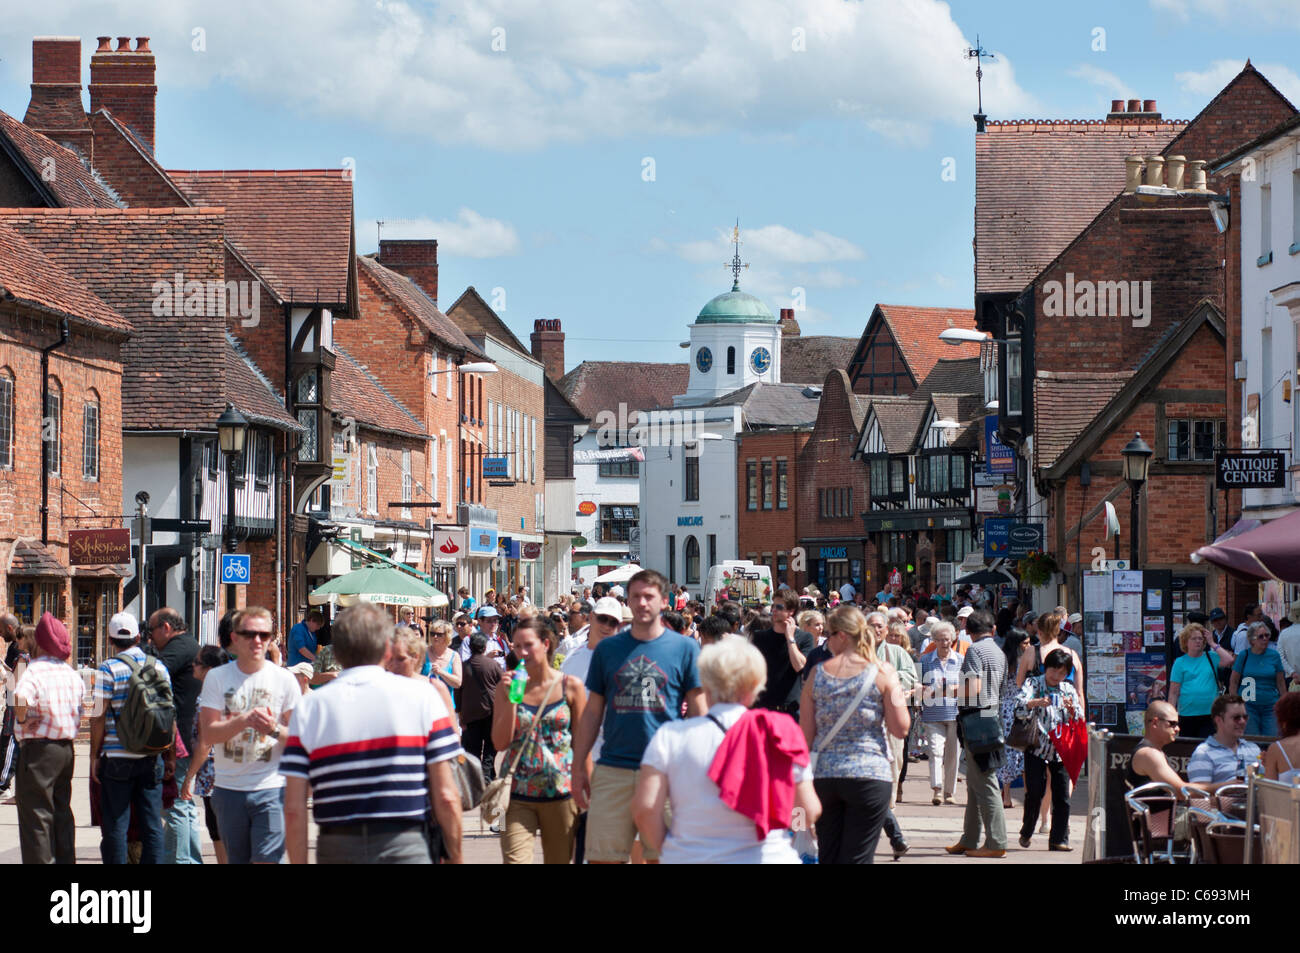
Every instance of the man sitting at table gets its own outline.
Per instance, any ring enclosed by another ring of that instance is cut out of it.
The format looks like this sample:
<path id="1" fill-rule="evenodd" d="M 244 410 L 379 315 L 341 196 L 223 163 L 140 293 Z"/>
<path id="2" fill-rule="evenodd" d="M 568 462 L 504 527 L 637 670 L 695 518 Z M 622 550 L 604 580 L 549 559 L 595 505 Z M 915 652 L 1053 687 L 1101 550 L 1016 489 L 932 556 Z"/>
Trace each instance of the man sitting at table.
<path id="1" fill-rule="evenodd" d="M 1125 782 L 1129 791 L 1150 782 L 1159 782 L 1169 784 L 1182 800 L 1181 790 L 1185 782 L 1171 766 L 1163 749 L 1179 737 L 1180 725 L 1177 709 L 1166 701 L 1155 701 L 1150 704 L 1144 714 L 1144 730 L 1143 739 L 1134 751 L 1125 772 Z"/>
<path id="2" fill-rule="evenodd" d="M 1243 738 L 1248 717 L 1243 699 L 1237 695 L 1220 695 L 1213 703 L 1210 713 L 1217 731 L 1196 748 L 1188 765 L 1189 784 L 1210 792 L 1229 784 L 1243 783 L 1250 766 L 1262 758 L 1259 746 Z"/>

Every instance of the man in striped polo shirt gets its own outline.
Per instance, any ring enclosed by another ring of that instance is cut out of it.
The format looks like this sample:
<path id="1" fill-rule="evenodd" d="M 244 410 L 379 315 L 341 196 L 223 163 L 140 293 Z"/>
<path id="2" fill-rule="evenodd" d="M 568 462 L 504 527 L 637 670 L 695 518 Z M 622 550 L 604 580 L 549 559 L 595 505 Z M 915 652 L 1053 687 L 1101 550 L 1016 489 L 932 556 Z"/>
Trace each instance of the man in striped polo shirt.
<path id="1" fill-rule="evenodd" d="M 305 696 L 293 711 L 289 726 L 289 739 L 279 767 L 286 779 L 285 810 L 288 853 L 291 863 L 306 863 L 308 850 L 307 795 L 310 784 L 315 822 L 319 827 L 317 854 L 318 863 L 432 863 L 424 828 L 430 799 L 450 863 L 461 863 L 461 807 L 451 761 L 462 752 L 447 708 L 427 680 L 404 678 L 381 668 L 390 651 L 394 623 L 377 606 L 362 602 L 340 614 L 333 627 L 333 651 L 344 669 L 327 689 Z"/>

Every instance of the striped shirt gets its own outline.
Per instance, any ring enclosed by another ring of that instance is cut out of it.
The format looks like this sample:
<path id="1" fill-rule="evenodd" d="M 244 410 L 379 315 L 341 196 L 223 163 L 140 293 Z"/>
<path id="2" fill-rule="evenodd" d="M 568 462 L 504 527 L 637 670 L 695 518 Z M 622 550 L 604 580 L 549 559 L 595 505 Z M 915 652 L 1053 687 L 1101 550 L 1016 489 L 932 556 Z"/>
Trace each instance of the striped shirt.
<path id="1" fill-rule="evenodd" d="M 1212 735 L 1196 747 L 1186 767 L 1189 783 L 1217 783 L 1239 779 L 1244 780 L 1249 767 L 1262 758 L 1260 748 L 1254 743 L 1242 738 L 1233 749 L 1227 747 Z"/>
<path id="2" fill-rule="evenodd" d="M 307 778 L 312 788 L 314 820 L 321 826 L 383 819 L 420 820 L 427 816 L 429 796 L 427 765 L 457 757 L 462 748 L 445 705 L 427 680 L 403 678 L 372 665 L 347 668 L 324 690 L 302 698 L 291 716 L 288 741 L 279 766 L 283 776 Z"/>
<path id="3" fill-rule="evenodd" d="M 957 717 L 957 699 L 953 692 L 954 688 L 959 690 L 963 657 L 954 650 L 950 650 L 947 659 L 941 661 L 935 652 L 922 655 L 920 660 L 923 686 L 921 721 L 926 722 L 940 722 L 955 721 Z"/>
<path id="4" fill-rule="evenodd" d="M 15 736 L 21 741 L 33 739 L 75 740 L 79 727 L 85 692 L 85 684 L 81 676 L 65 662 L 51 657 L 39 657 L 26 668 L 15 689 L 15 697 L 26 700 L 27 708 L 25 720 L 14 724 Z"/>
<path id="5" fill-rule="evenodd" d="M 98 669 L 96 681 L 95 701 L 106 717 L 106 726 L 101 752 L 108 757 L 137 759 L 157 755 L 127 752 L 118 738 L 116 724 L 117 714 L 125 704 L 131 673 L 130 666 L 115 657 L 104 661 Z M 164 664 L 156 659 L 149 659 L 137 644 L 118 654 L 127 656 L 141 665 L 152 662 L 160 671 L 170 685 L 170 676 Z"/>

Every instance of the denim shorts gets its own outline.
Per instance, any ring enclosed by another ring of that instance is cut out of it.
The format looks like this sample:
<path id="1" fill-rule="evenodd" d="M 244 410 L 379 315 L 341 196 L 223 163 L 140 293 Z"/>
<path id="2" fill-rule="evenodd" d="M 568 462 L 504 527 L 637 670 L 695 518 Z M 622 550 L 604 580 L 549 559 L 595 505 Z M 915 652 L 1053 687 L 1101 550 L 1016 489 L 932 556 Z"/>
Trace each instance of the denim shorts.
<path id="1" fill-rule="evenodd" d="M 284 787 L 247 791 L 241 791 L 214 787 L 210 801 L 216 813 L 221 842 L 225 844 L 229 864 L 268 863 L 280 863 L 285 847 L 285 833 L 283 803 Z"/>

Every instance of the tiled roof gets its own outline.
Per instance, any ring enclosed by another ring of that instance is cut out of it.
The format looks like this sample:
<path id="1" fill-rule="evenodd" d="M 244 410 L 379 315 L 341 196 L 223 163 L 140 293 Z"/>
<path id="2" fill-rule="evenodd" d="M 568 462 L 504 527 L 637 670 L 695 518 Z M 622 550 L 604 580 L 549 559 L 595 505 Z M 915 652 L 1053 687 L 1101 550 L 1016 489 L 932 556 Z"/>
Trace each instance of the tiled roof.
<path id="1" fill-rule="evenodd" d="M 129 321 L 108 306 L 55 262 L 9 227 L 0 223 L 0 297 L 12 296 L 21 302 L 103 329 L 126 335 L 133 330 Z"/>
<path id="2" fill-rule="evenodd" d="M 77 279 L 131 323 L 137 333 L 123 345 L 122 413 L 124 430 L 211 430 L 227 401 L 225 316 L 154 315 L 155 281 L 172 282 L 179 271 L 186 281 L 224 281 L 223 215 L 218 208 L 150 209 L 0 209 L 0 219 Z"/>
<path id="3" fill-rule="evenodd" d="M 384 266 L 369 256 L 358 258 L 359 270 L 392 299 L 413 319 L 441 342 L 477 355 L 481 353 L 455 322 L 442 313 L 424 290 L 408 278 Z"/>
<path id="4" fill-rule="evenodd" d="M 473 286 L 469 286 L 447 310 L 446 315 L 469 337 L 488 335 L 530 357 L 532 353 L 514 334 L 504 322 L 479 294 Z"/>
<path id="5" fill-rule="evenodd" d="M 931 395 L 930 399 L 940 420 L 951 420 L 958 423 L 957 433 L 948 441 L 948 446 L 955 448 L 977 448 L 979 443 L 979 434 L 983 424 L 985 414 L 982 397 L 966 394 L 946 394 L 936 393 Z"/>
<path id="6" fill-rule="evenodd" d="M 939 333 L 950 328 L 961 328 L 975 330 L 974 313 L 971 309 L 941 308 L 878 304 L 877 309 L 882 316 L 915 379 L 921 383 L 942 358 L 979 357 L 979 344 L 950 345 L 939 340 Z"/>
<path id="7" fill-rule="evenodd" d="M 92 170 L 88 168 L 77 154 L 27 126 L 0 110 L 0 135 L 18 151 L 29 167 L 63 207 L 118 208 L 122 205 Z M 47 159 L 53 161 L 52 171 Z"/>
<path id="8" fill-rule="evenodd" d="M 980 358 L 976 356 L 961 358 L 945 358 L 938 360 L 916 389 L 915 395 L 942 394 L 969 395 L 983 397 L 983 373 L 980 368 Z"/>
<path id="9" fill-rule="evenodd" d="M 274 391 L 269 381 L 253 361 L 241 343 L 234 335 L 227 331 L 225 335 L 226 343 L 226 391 L 228 398 L 243 415 L 251 422 L 275 427 L 282 430 L 300 431 L 305 429 L 287 411 L 281 399 Z"/>
<path id="10" fill-rule="evenodd" d="M 857 344 L 857 339 L 853 338 L 829 336 L 812 336 L 806 337 L 786 333 L 781 339 L 781 384 L 821 384 L 830 370 L 847 368 Z"/>
<path id="11" fill-rule="evenodd" d="M 867 398 L 863 394 L 858 396 L 865 399 L 878 421 L 886 448 L 891 454 L 906 454 L 914 450 L 920 428 L 929 409 L 929 400 L 923 400 L 908 396 L 879 396 Z"/>
<path id="12" fill-rule="evenodd" d="M 168 171 L 169 178 L 198 204 L 225 207 L 227 238 L 243 251 L 280 298 L 288 302 L 347 303 L 353 244 L 353 184 L 346 170 Z"/>
<path id="13" fill-rule="evenodd" d="M 120 137 L 136 155 L 138 161 L 148 168 L 155 180 L 154 186 L 157 190 L 154 195 L 174 196 L 174 201 L 170 198 L 156 198 L 149 203 L 156 206 L 168 205 L 191 206 L 198 204 L 189 198 L 158 162 L 151 149 L 138 138 L 135 133 L 115 117 L 109 109 L 100 107 L 93 116 L 104 120 L 95 124 L 96 140 L 102 151 L 107 143 L 102 137 L 110 131 Z M 111 178 L 116 174 L 130 174 L 128 170 L 101 162 L 99 168 Z M 125 191 L 126 187 L 119 181 L 117 186 Z M 147 204 L 139 201 L 132 203 L 128 200 L 125 204 Z"/>
<path id="14" fill-rule="evenodd" d="M 749 427 L 772 427 L 809 426 L 815 423 L 820 399 L 820 389 L 810 395 L 806 384 L 771 384 L 758 382 L 708 402 L 701 406 L 741 406 L 744 424 Z"/>
<path id="15" fill-rule="evenodd" d="M 986 133 L 975 137 L 976 159 L 975 258 L 977 293 L 1022 291 L 1125 186 L 1125 156 L 1158 154 L 1187 126 L 1187 121 L 1145 120 L 1136 122 L 1058 121 L 989 122 Z"/>
<path id="16" fill-rule="evenodd" d="M 8 570 L 9 576 L 56 576 L 65 577 L 71 574 L 68 568 L 62 564 L 46 546 L 36 540 L 17 540 L 14 545 Z"/>
<path id="17" fill-rule="evenodd" d="M 558 382 L 558 388 L 580 412 L 592 420 L 603 411 L 618 413 L 620 403 L 625 404 L 629 412 L 672 407 L 673 397 L 686 393 L 689 377 L 689 365 L 640 362 L 585 361 L 574 368 Z"/>
<path id="18" fill-rule="evenodd" d="M 427 436 L 427 431 L 417 418 L 372 375 L 344 349 L 336 345 L 338 357 L 332 378 L 333 410 L 336 414 L 354 418 L 361 425 L 388 432 L 417 437 Z"/>
<path id="19" fill-rule="evenodd" d="M 1058 372 L 1040 372 L 1036 374 L 1033 388 L 1035 432 L 1035 468 L 1045 469 L 1052 466 L 1088 427 L 1107 404 L 1118 394 L 1130 377 L 1132 373 Z"/>

